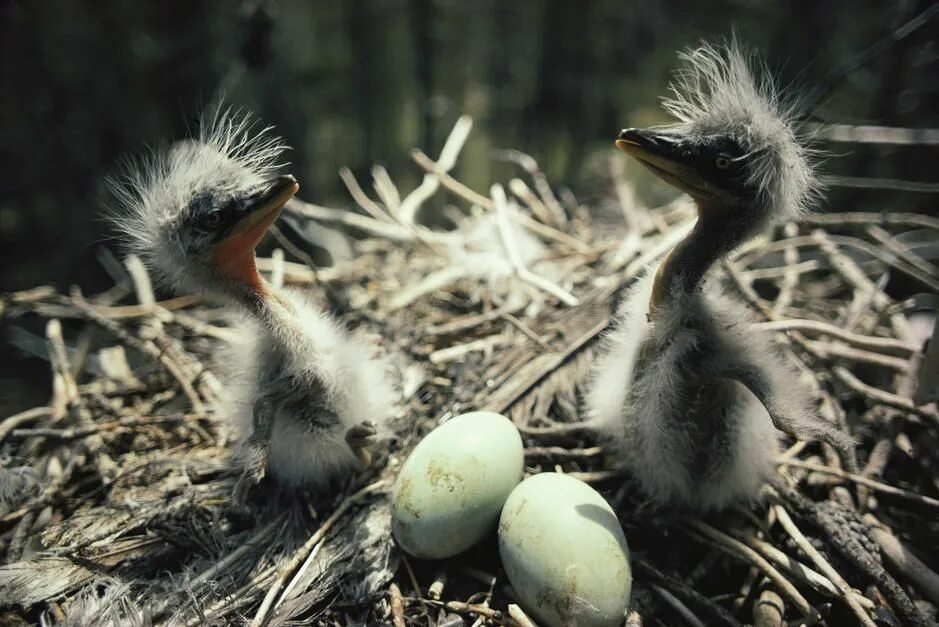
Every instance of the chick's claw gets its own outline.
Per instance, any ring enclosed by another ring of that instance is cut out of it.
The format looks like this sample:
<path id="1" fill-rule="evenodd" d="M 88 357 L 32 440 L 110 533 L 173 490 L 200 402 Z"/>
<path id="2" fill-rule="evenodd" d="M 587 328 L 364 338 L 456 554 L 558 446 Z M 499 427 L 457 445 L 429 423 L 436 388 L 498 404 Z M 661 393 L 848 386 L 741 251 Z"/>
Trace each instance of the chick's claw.
<path id="1" fill-rule="evenodd" d="M 243 471 L 236 483 L 233 492 L 233 506 L 236 511 L 249 511 L 248 499 L 251 489 L 259 483 L 265 477 L 268 457 L 268 448 L 266 442 L 253 435 L 244 443 L 240 456 L 243 467 Z"/>
<path id="2" fill-rule="evenodd" d="M 374 442 L 376 438 L 377 430 L 374 424 L 369 421 L 363 421 L 363 422 L 353 426 L 348 429 L 345 434 L 345 440 L 362 465 L 363 468 L 367 468 L 371 462 L 371 455 L 368 449 Z"/>

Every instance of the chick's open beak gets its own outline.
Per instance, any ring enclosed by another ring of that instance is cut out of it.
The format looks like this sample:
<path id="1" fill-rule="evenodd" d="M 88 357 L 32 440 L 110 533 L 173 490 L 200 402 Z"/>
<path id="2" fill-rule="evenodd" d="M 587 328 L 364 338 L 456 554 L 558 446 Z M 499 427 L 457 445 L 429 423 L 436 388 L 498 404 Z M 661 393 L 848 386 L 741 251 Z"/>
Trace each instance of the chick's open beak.
<path id="1" fill-rule="evenodd" d="M 278 177 L 269 183 L 269 187 L 258 193 L 226 237 L 216 246 L 213 256 L 216 267 L 221 274 L 229 279 L 257 288 L 260 284 L 254 258 L 255 248 L 269 228 L 278 217 L 285 204 L 300 188 L 294 176 L 287 175 Z"/>
<path id="2" fill-rule="evenodd" d="M 635 158 L 657 176 L 668 183 L 697 198 L 714 196 L 719 190 L 700 174 L 694 166 L 692 156 L 688 150 L 676 136 L 645 129 L 629 128 L 621 131 L 615 143 L 617 147 Z"/>
<path id="3" fill-rule="evenodd" d="M 272 223 L 276 220 L 285 204 L 300 189 L 295 177 L 288 175 L 278 177 L 272 181 L 267 189 L 257 194 L 254 200 L 245 211 L 245 215 L 235 224 L 227 239 L 234 237 L 256 238 L 252 244 L 256 244 L 263 236 Z"/>

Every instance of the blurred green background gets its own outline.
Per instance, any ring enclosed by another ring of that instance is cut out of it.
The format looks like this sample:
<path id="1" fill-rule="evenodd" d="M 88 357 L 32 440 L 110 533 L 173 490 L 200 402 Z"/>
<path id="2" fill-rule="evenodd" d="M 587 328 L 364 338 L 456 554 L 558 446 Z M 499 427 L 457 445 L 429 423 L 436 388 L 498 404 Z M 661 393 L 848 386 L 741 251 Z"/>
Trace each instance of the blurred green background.
<path id="1" fill-rule="evenodd" d="M 498 165 L 488 154 L 492 148 L 516 147 L 535 156 L 553 181 L 579 189 L 592 151 L 608 151 L 618 128 L 663 120 L 657 104 L 675 62 L 674 50 L 733 31 L 759 49 L 782 80 L 809 88 L 826 79 L 828 73 L 931 3 L 902 1 L 778 2 L 752 0 L 639 2 L 605 0 L 555 1 L 376 0 L 371 2 L 248 1 L 133 2 L 129 0 L 51 1 L 2 3 L 2 133 L 0 137 L 0 247 L 3 257 L 0 291 L 19 289 L 43 283 L 92 285 L 103 278 L 93 256 L 104 235 L 101 180 L 119 156 L 183 135 L 201 108 L 222 92 L 233 105 L 246 107 L 276 127 L 294 149 L 289 155 L 306 199 L 338 207 L 350 204 L 336 172 L 343 165 L 364 176 L 374 161 L 386 163 L 396 181 L 416 180 L 419 171 L 406 154 L 413 145 L 435 155 L 457 115 L 468 112 L 478 121 L 457 172 L 475 188 L 486 190 Z M 936 28 L 932 24 L 899 43 L 844 79 L 818 112 L 832 121 L 928 127 L 937 124 Z M 839 145 L 828 169 L 852 174 L 913 178 L 934 171 L 934 154 L 918 165 L 915 150 L 867 152 L 860 159 L 857 146 Z M 932 198 L 864 192 L 850 202 L 921 205 Z"/>
<path id="2" fill-rule="evenodd" d="M 603 0 L 558 1 L 434 0 L 317 1 L 288 0 L 137 2 L 129 0 L 67 1 L 0 0 L 0 256 L 0 292 L 50 283 L 62 288 L 79 283 L 90 293 L 109 284 L 94 255 L 106 242 L 107 226 L 102 220 L 102 179 L 120 156 L 184 135 L 202 107 L 223 93 L 230 104 L 250 109 L 276 128 L 293 148 L 289 158 L 305 199 L 331 206 L 350 206 L 336 169 L 345 165 L 364 178 L 373 162 L 381 161 L 406 190 L 421 174 L 407 154 L 414 145 L 434 156 L 459 113 L 470 113 L 477 122 L 456 173 L 477 190 L 485 190 L 504 165 L 490 158 L 493 148 L 517 148 L 535 156 L 555 184 L 567 184 L 581 198 L 606 194 L 592 186 L 591 165 L 612 151 L 611 142 L 620 127 L 665 121 L 658 106 L 679 48 L 733 32 L 760 51 L 782 82 L 806 91 L 820 83 L 834 88 L 815 113 L 825 121 L 919 127 L 939 126 L 939 53 L 936 20 L 879 52 L 854 71 L 833 80 L 832 73 L 932 4 L 924 0 L 793 1 L 741 0 L 647 2 Z M 834 173 L 935 181 L 934 148 L 833 144 L 826 168 Z M 831 209 L 934 211 L 935 194 L 833 188 L 828 198 Z M 0 338 L 6 374 L 13 368 L 9 345 Z"/>

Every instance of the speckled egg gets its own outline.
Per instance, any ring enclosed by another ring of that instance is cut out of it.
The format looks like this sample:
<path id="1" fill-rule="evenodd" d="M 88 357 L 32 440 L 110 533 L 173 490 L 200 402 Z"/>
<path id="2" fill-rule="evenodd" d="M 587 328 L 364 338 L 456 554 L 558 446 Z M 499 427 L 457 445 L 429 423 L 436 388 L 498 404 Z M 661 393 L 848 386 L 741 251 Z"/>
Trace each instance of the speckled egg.
<path id="1" fill-rule="evenodd" d="M 392 532 L 399 545 L 407 552 L 417 557 L 431 559 L 448 557 L 463 551 L 479 541 L 494 528 L 507 497 L 522 479 L 524 455 L 520 434 L 511 421 L 498 413 L 480 411 L 459 415 L 433 430 L 420 442 L 403 464 L 394 487 L 392 506 Z"/>
<path id="2" fill-rule="evenodd" d="M 617 627 L 621 625 L 629 602 L 632 582 L 628 548 L 622 527 L 610 506 L 600 494 L 580 480 L 559 473 L 542 473 L 528 478 L 512 492 L 504 506 L 499 523 L 499 547 L 504 568 L 523 608 L 548 627 Z"/>

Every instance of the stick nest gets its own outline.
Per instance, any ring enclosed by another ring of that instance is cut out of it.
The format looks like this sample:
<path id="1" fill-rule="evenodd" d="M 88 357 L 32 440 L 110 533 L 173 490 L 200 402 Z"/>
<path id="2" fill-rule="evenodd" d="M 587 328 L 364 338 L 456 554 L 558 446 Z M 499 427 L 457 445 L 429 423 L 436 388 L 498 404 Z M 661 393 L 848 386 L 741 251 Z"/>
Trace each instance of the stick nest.
<path id="1" fill-rule="evenodd" d="M 819 214 L 750 243 L 722 264 L 723 279 L 758 312 L 815 387 L 819 416 L 850 431 L 859 444 L 847 457 L 818 442 L 789 442 L 764 505 L 703 520 L 651 513 L 581 423 L 582 386 L 618 292 L 686 234 L 696 215 L 687 198 L 653 209 L 640 204 L 614 158 L 590 208 L 550 185 L 532 158 L 510 150 L 496 156 L 513 164 L 518 176 L 482 195 L 450 176 L 472 122 L 461 117 L 437 160 L 413 151 L 424 181 L 404 198 L 384 168 L 374 168 L 374 200 L 347 170 L 341 173 L 361 211 L 341 211 L 292 200 L 286 215 L 292 227 L 332 256 L 332 266 L 315 269 L 303 249 L 274 230 L 282 248 L 258 263 L 274 284 L 304 285 L 347 324 L 375 333 L 400 364 L 408 428 L 365 474 L 350 478 L 325 497 L 266 490 L 251 521 L 233 515 L 228 505 L 236 473 L 229 464 L 233 442 L 225 418 L 212 410 L 222 389 L 212 355 L 232 335 L 225 310 L 194 295 L 157 301 L 139 260 L 104 261 L 115 278 L 114 288 L 91 297 L 42 287 L 1 297 L 0 316 L 10 326 L 38 317 L 46 321 L 46 349 L 53 377 L 51 402 L 0 421 L 0 556 L 0 603 L 4 624 L 259 624 L 530 625 L 501 569 L 494 538 L 464 556 L 429 564 L 399 554 L 389 534 L 389 491 L 400 464 L 420 437 L 449 416 L 478 408 L 504 412 L 525 436 L 527 472 L 565 471 L 595 485 L 618 511 L 633 553 L 635 584 L 628 624 L 783 624 L 787 621 L 876 624 L 935 620 L 939 581 L 936 575 L 939 500 L 935 349 L 927 352 L 899 302 L 884 293 L 885 276 L 916 291 L 939 292 L 939 270 L 899 244 L 901 232 L 939 233 L 939 221 L 914 214 Z"/>

